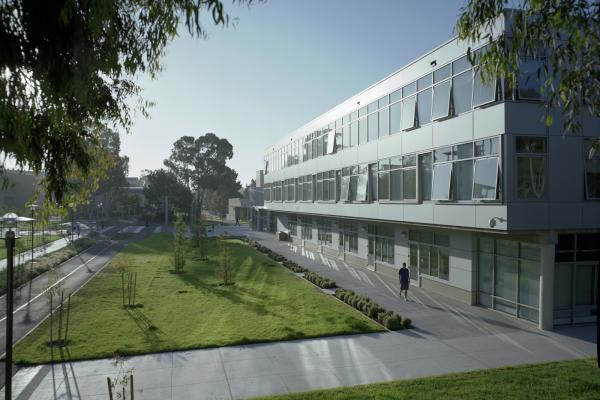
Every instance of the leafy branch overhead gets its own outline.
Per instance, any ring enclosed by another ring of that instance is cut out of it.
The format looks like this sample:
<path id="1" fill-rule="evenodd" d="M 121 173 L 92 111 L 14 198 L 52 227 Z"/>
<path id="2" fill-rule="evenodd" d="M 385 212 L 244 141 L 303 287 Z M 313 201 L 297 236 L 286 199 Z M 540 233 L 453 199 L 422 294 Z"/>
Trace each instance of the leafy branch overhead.
<path id="1" fill-rule="evenodd" d="M 130 129 L 134 110 L 147 115 L 151 103 L 141 97 L 142 88 L 137 85 L 136 78 L 143 73 L 155 78 L 161 68 L 161 59 L 168 44 L 177 34 L 178 29 L 183 23 L 192 36 L 205 37 L 203 18 L 208 18 L 216 25 L 226 26 L 231 21 L 221 0 L 170 0 L 151 2 L 142 0 L 112 1 L 60 0 L 54 1 L 7 0 L 0 3 L 0 152 L 13 158 L 21 168 L 31 168 L 36 173 L 45 172 L 47 196 L 61 202 L 69 184 L 68 177 L 75 168 L 85 177 L 95 167 L 94 148 L 98 141 L 93 132 L 101 125 Z M 253 0 L 232 0 L 233 4 L 251 4 Z"/>
<path id="2" fill-rule="evenodd" d="M 462 10 L 457 24 L 458 38 L 474 42 L 481 39 L 490 43 L 486 51 L 482 52 L 479 62 L 484 65 L 484 75 L 510 77 L 507 81 L 515 87 L 515 78 L 524 59 L 532 59 L 544 61 L 536 71 L 542 82 L 542 90 L 550 106 L 560 108 L 564 117 L 563 126 L 564 132 L 576 132 L 581 128 L 579 115 L 600 116 L 600 74 L 598 68 L 600 57 L 600 2 L 580 0 L 522 0 L 519 11 L 506 8 L 514 3 L 507 0 L 469 0 Z M 501 16 L 507 17 L 507 32 L 496 39 L 491 34 Z M 548 115 L 547 124 L 552 124 L 552 116 Z"/>

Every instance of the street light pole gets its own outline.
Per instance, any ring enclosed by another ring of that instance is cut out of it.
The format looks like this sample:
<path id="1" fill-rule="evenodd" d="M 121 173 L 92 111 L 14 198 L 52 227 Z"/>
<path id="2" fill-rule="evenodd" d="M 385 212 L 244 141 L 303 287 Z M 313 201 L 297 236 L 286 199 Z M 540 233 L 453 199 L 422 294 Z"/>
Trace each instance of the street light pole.
<path id="1" fill-rule="evenodd" d="M 7 264 L 6 268 L 7 274 L 7 293 L 6 304 L 7 308 L 6 315 L 6 340 L 5 373 L 5 400 L 12 400 L 12 359 L 13 337 L 13 263 L 15 240 L 15 233 L 10 229 L 5 235 L 5 241 L 7 252 Z"/>

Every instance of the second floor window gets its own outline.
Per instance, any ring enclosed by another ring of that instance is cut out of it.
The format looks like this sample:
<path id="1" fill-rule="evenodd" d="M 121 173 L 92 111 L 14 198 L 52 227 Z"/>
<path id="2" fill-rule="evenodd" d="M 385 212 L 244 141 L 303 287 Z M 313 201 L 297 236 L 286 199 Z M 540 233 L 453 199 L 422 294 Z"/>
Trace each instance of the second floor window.
<path id="1" fill-rule="evenodd" d="M 521 136 L 516 138 L 517 172 L 517 197 L 521 199 L 541 199 L 545 197 L 546 184 L 547 142 L 546 138 L 540 137 Z"/>

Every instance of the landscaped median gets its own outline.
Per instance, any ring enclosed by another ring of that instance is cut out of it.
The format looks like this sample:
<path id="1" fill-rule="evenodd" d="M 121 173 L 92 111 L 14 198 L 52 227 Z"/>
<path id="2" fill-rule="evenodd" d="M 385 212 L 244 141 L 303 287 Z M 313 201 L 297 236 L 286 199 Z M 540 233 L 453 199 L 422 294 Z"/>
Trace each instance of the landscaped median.
<path id="1" fill-rule="evenodd" d="M 600 396 L 600 377 L 595 359 L 567 361 L 486 370 L 407 380 L 307 392 L 253 399 L 254 400 L 314 400 L 321 399 L 344 400 L 398 400 L 407 399 L 432 400 L 445 399 L 468 400 L 502 400 L 511 399 L 544 400 L 548 399 L 559 400 L 597 400 Z M 406 365 L 410 370 L 410 361 Z"/>
<path id="2" fill-rule="evenodd" d="M 128 244 L 114 259 L 71 299 L 71 307 L 68 346 L 61 352 L 54 350 L 54 359 L 49 345 L 49 327 L 48 320 L 15 347 L 15 361 L 25 364 L 61 361 L 59 354 L 70 360 L 76 360 L 196 348 L 202 348 L 240 344 L 383 331 L 380 326 L 362 314 L 351 309 L 306 281 L 301 280 L 275 262 L 239 240 L 206 241 L 207 257 L 201 260 L 197 249 L 187 245 L 185 251 L 186 264 L 182 273 L 174 273 L 172 264 L 173 254 L 172 247 L 173 239 L 170 234 L 157 234 L 141 241 Z M 223 260 L 222 246 L 226 246 L 234 269 L 233 284 L 224 286 L 217 275 L 219 264 Z M 134 305 L 123 307 L 123 273 L 137 272 Z"/>
<path id="3" fill-rule="evenodd" d="M 255 241 L 245 237 L 244 241 L 283 266 L 300 275 L 317 286 L 323 289 L 332 289 L 337 288 L 335 292 L 335 297 L 358 310 L 373 320 L 391 330 L 407 329 L 412 327 L 412 320 L 409 318 L 403 318 L 398 314 L 392 311 L 387 310 L 367 297 L 342 288 L 338 288 L 336 282 L 331 280 L 307 269 L 290 260 Z"/>

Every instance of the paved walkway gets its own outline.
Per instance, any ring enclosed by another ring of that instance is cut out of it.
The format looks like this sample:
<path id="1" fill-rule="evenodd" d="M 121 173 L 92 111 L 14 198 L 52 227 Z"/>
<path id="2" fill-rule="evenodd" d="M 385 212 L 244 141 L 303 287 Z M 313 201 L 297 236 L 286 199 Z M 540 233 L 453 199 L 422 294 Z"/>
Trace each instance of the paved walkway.
<path id="1" fill-rule="evenodd" d="M 106 377 L 115 378 L 121 370 L 133 369 L 137 399 L 232 399 L 352 385 L 528 363 L 595 356 L 595 326 L 572 327 L 550 332 L 539 331 L 531 325 L 486 309 L 458 304 L 452 300 L 416 289 L 411 289 L 411 301 L 407 302 L 397 299 L 395 283 L 368 270 L 356 269 L 275 240 L 273 235 L 248 232 L 247 228 L 226 226 L 230 234 L 249 233 L 264 244 L 307 267 L 337 280 L 338 284 L 369 296 L 383 305 L 413 319 L 417 328 L 402 331 L 250 345 L 147 355 L 127 358 L 117 366 L 110 360 L 59 363 L 21 369 L 14 378 L 16 399 L 107 399 Z"/>

